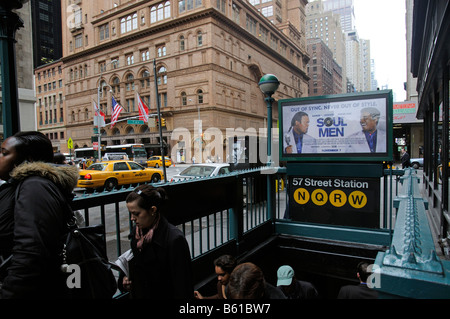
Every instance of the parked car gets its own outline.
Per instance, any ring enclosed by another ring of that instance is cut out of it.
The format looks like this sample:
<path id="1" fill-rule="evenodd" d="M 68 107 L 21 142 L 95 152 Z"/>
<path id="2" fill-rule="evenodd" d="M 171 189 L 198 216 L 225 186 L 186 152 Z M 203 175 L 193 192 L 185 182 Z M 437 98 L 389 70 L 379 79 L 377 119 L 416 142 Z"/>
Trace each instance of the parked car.
<path id="1" fill-rule="evenodd" d="M 188 167 L 178 174 L 173 176 L 172 181 L 177 181 L 191 179 L 206 177 L 221 175 L 226 174 L 230 172 L 230 165 L 227 163 L 206 163 L 202 164 L 194 164 Z"/>
<path id="2" fill-rule="evenodd" d="M 411 167 L 415 168 L 413 169 L 419 169 L 417 168 L 423 167 L 423 158 L 412 158 L 411 160 L 410 158 Z"/>
<path id="3" fill-rule="evenodd" d="M 150 167 L 156 167 L 154 168 L 162 167 L 163 165 L 162 160 L 162 156 L 151 156 L 147 161 L 147 166 Z M 165 158 L 165 166 L 168 167 L 172 165 L 172 162 L 170 158 L 166 157 Z"/>
<path id="4" fill-rule="evenodd" d="M 90 189 L 103 189 L 110 191 L 119 185 L 126 185 L 147 182 L 159 182 L 164 177 L 161 171 L 153 168 L 146 168 L 133 161 L 120 160 L 118 161 L 111 161 L 96 163 L 93 164 L 86 169 L 79 171 L 79 179 L 77 185 L 79 187 Z"/>

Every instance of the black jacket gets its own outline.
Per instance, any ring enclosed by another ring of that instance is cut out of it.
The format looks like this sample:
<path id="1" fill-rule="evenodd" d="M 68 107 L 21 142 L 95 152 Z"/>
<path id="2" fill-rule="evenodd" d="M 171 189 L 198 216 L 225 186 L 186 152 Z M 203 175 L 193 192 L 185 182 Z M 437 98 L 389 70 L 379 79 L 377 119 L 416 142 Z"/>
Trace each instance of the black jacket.
<path id="1" fill-rule="evenodd" d="M 168 222 L 164 216 L 161 216 L 158 226 L 153 236 L 152 242 L 144 246 L 141 252 L 136 249 L 135 228 L 133 230 L 131 235 L 131 247 L 134 257 L 129 263 L 130 279 L 132 283 L 131 298 L 170 299 L 193 299 L 193 282 L 191 264 L 191 259 L 188 245 L 183 233 L 177 228 Z M 122 280 L 119 279 L 119 286 Z"/>
<path id="2" fill-rule="evenodd" d="M 8 258 L 11 254 L 13 242 L 14 222 L 14 205 L 15 189 L 15 185 L 10 183 L 5 183 L 0 186 L 0 264 L 2 259 Z M 0 282 L 2 277 L 0 273 Z"/>
<path id="3" fill-rule="evenodd" d="M 377 299 L 378 297 L 378 292 L 374 289 L 369 288 L 366 283 L 362 283 L 358 285 L 348 285 L 341 288 L 338 295 L 337 299 Z"/>
<path id="4" fill-rule="evenodd" d="M 14 239 L 12 249 L 12 258 L 0 292 L 0 298 L 59 298 L 63 297 L 65 281 L 60 270 L 62 244 L 61 237 L 67 230 L 68 203 L 71 199 L 71 194 L 77 182 L 78 176 L 78 169 L 73 166 L 57 166 L 49 163 L 35 162 L 21 164 L 12 171 L 11 176 L 18 189 L 18 193 L 14 209 Z"/>

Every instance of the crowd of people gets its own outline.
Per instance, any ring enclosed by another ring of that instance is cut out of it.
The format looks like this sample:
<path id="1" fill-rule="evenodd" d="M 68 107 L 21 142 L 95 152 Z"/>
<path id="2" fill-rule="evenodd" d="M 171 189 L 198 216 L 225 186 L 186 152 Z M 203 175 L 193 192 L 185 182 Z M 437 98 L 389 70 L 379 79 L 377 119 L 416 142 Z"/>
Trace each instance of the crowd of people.
<path id="1" fill-rule="evenodd" d="M 61 273 L 61 253 L 63 244 L 61 239 L 67 231 L 68 220 L 72 215 L 70 204 L 78 178 L 78 167 L 66 164 L 63 154 L 54 154 L 51 142 L 43 133 L 33 131 L 16 133 L 1 143 L 0 167 L 0 299 L 19 298 L 48 298 L 55 299 L 66 298 L 66 283 Z M 238 264 L 234 256 L 224 255 L 214 261 L 215 272 L 218 278 L 216 294 L 208 297 L 193 289 L 193 280 L 189 247 L 183 233 L 165 218 L 165 211 L 168 198 L 164 188 L 156 188 L 151 185 L 141 185 L 127 195 L 126 202 L 133 224 L 130 235 L 129 274 L 121 273 L 118 280 L 119 290 L 129 293 L 130 298 L 174 299 L 313 299 L 319 296 L 313 284 L 296 279 L 292 266 L 286 265 L 279 267 L 277 287 L 266 281 L 262 270 L 252 262 Z M 343 298 L 359 298 L 374 297 L 373 291 L 365 289 L 366 267 L 360 266 L 357 271 L 362 285 L 343 289 L 339 296 Z"/>

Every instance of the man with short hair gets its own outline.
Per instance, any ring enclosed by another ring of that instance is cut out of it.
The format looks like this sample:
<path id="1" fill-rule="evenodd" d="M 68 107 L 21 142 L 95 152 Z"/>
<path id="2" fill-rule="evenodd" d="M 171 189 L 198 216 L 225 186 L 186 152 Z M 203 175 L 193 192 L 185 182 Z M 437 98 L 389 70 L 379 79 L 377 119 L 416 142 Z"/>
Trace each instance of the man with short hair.
<path id="1" fill-rule="evenodd" d="M 366 262 L 360 262 L 357 266 L 357 277 L 360 281 L 359 285 L 350 285 L 344 286 L 340 289 L 337 299 L 378 299 L 378 293 L 376 290 L 372 289 L 367 286 L 367 280 L 372 273 L 369 268 L 369 264 Z"/>

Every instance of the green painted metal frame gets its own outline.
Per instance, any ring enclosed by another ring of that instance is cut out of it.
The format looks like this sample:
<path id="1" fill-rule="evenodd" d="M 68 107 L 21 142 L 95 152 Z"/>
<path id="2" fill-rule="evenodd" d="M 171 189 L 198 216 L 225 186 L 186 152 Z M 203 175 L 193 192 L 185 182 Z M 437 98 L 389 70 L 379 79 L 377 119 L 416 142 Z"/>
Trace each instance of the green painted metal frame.
<path id="1" fill-rule="evenodd" d="M 404 192 L 395 199 L 395 204 L 398 208 L 397 218 L 390 249 L 377 255 L 375 263 L 378 269 L 376 273 L 379 278 L 379 284 L 378 288 L 381 298 L 414 298 L 435 299 L 450 298 L 450 262 L 439 258 L 435 249 L 436 245 L 432 236 L 426 212 L 428 206 L 421 196 L 418 186 L 419 177 L 414 169 L 407 169 L 401 179 Z"/>

